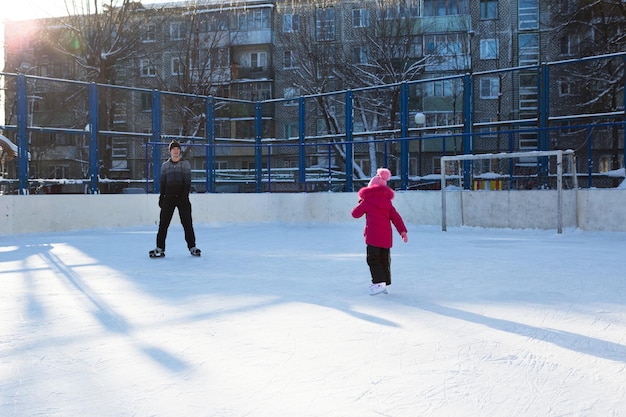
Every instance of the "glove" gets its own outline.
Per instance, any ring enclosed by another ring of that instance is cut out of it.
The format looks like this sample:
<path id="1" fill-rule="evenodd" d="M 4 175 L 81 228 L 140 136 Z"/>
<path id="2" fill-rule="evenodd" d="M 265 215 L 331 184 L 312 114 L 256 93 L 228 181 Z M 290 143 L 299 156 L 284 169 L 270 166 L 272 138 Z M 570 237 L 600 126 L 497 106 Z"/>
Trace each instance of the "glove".
<path id="1" fill-rule="evenodd" d="M 405 244 L 406 243 L 408 242 L 408 237 L 407 232 L 402 232 L 401 234 L 402 240 L 403 240 Z"/>
<path id="2" fill-rule="evenodd" d="M 158 204 L 159 208 L 162 208 L 163 195 L 160 195 L 159 197 Z"/>

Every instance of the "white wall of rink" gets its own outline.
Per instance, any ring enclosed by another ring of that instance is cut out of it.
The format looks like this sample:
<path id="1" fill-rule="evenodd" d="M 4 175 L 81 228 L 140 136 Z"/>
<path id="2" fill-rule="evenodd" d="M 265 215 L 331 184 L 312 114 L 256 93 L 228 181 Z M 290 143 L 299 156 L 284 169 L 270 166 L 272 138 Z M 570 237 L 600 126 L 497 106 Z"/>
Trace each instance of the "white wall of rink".
<path id="1" fill-rule="evenodd" d="M 125 227 L 158 224 L 159 209 L 157 204 L 158 196 L 151 194 L 59 195 L 0 195 L 0 234 L 66 231 L 70 230 Z M 349 213 L 358 201 L 357 193 L 293 193 L 227 194 L 191 194 L 194 223 L 262 222 L 329 223 L 354 221 Z M 558 198 L 555 190 L 501 191 L 446 191 L 446 227 L 468 226 L 494 228 L 557 229 Z M 562 227 L 601 231 L 626 231 L 626 189 L 583 189 L 563 191 Z M 438 191 L 397 191 L 393 203 L 409 225 L 442 225 L 442 193 Z M 173 223 L 178 222 L 176 213 Z"/>

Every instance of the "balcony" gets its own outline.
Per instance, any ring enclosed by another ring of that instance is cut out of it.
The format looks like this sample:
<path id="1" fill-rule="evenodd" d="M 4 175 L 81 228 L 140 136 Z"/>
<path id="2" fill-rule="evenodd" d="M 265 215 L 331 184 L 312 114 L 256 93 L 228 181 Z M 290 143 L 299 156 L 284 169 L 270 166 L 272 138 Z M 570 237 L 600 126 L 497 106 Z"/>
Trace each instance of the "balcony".
<path id="1" fill-rule="evenodd" d="M 244 67 L 237 65 L 232 65 L 232 79 L 265 79 L 270 78 L 270 71 L 268 66 L 260 67 Z"/>

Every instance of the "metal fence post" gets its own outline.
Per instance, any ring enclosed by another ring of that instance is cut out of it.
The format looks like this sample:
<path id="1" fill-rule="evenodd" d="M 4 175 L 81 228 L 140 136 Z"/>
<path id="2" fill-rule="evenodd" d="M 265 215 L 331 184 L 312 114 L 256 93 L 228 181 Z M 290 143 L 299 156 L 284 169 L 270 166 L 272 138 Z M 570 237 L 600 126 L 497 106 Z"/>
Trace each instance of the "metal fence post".
<path id="1" fill-rule="evenodd" d="M 215 192 L 215 177 L 214 156 L 215 152 L 214 148 L 215 138 L 215 105 L 213 96 L 206 97 L 206 127 L 205 125 L 207 143 L 205 147 L 206 164 L 205 165 L 205 175 L 206 181 L 205 188 L 206 192 L 212 193 Z"/>
<path id="2" fill-rule="evenodd" d="M 352 179 L 353 171 L 353 146 L 352 142 L 353 138 L 353 114 L 352 91 L 347 89 L 346 94 L 345 116 L 346 120 L 346 147 L 345 145 L 346 184 L 345 191 L 349 192 L 353 191 L 353 183 Z"/>
<path id="3" fill-rule="evenodd" d="M 89 84 L 88 94 L 89 104 L 89 165 L 90 179 L 89 194 L 96 194 L 100 191 L 98 189 L 99 169 L 100 169 L 98 143 L 99 122 L 98 101 L 98 89 L 96 83 L 93 82 Z"/>
<path id="4" fill-rule="evenodd" d="M 161 134 L 161 101 L 160 92 L 156 89 L 152 91 L 152 138 L 153 146 L 152 159 L 153 173 L 152 177 L 153 181 L 153 192 L 157 194 L 160 193 L 160 183 L 159 183 L 161 171 L 161 149 L 159 145 Z"/>
<path id="5" fill-rule="evenodd" d="M 473 154 L 472 138 L 473 114 L 473 77 L 469 74 L 465 74 L 464 79 L 464 147 L 464 154 Z M 463 161 L 464 181 L 464 189 L 467 190 L 471 189 L 470 178 L 470 161 Z"/>
<path id="6" fill-rule="evenodd" d="M 27 94 L 27 86 L 25 74 L 18 74 L 16 82 L 17 93 L 17 126 L 18 158 L 17 162 L 19 185 L 19 194 L 24 195 L 29 193 L 28 186 L 29 167 L 28 166 L 28 152 L 29 154 L 27 131 L 28 117 Z"/>
<path id="7" fill-rule="evenodd" d="M 303 96 L 299 96 L 299 101 L 299 163 L 298 178 L 301 187 L 301 191 L 306 191 L 306 159 L 305 136 L 305 101 Z"/>
<path id="8" fill-rule="evenodd" d="M 255 105 L 255 170 L 256 188 L 256 192 L 258 193 L 262 192 L 262 107 L 261 102 L 256 102 Z"/>
<path id="9" fill-rule="evenodd" d="M 401 127 L 401 159 L 400 157 L 401 165 L 401 189 L 408 190 L 409 163 L 408 136 L 408 119 L 409 121 L 408 112 L 408 84 L 404 81 L 401 85 L 401 111 L 400 115 Z M 417 143 L 421 148 L 421 141 Z M 417 162 L 421 165 L 421 161 Z"/>
<path id="10" fill-rule="evenodd" d="M 544 63 L 539 66 L 540 79 L 539 80 L 539 145 L 538 147 L 540 151 L 548 151 L 548 120 L 550 109 L 550 75 L 548 66 Z M 541 179 L 544 185 L 548 185 L 548 158 L 543 156 L 540 160 Z"/>

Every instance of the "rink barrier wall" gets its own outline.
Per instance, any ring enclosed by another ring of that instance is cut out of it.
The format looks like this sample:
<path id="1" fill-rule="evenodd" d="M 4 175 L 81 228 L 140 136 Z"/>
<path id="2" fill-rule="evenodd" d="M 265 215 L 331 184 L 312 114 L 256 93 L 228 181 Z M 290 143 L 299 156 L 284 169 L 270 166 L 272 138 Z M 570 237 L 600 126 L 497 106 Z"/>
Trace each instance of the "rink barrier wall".
<path id="1" fill-rule="evenodd" d="M 0 195 L 0 234 L 13 234 L 127 227 L 146 225 L 157 225 L 159 215 L 158 194 L 103 194 L 99 195 Z M 292 223 L 336 223 L 356 221 L 349 214 L 358 201 L 356 193 L 261 193 L 257 194 L 191 194 L 194 224 L 271 222 Z M 557 229 L 557 193 L 553 190 L 510 191 L 447 191 L 447 220 L 448 227 L 468 226 L 490 228 Z M 626 231 L 626 189 L 581 189 L 563 191 L 563 227 L 594 231 Z M 393 203 L 409 225 L 441 225 L 441 191 L 397 191 Z M 180 223 L 176 213 L 172 224 Z"/>

